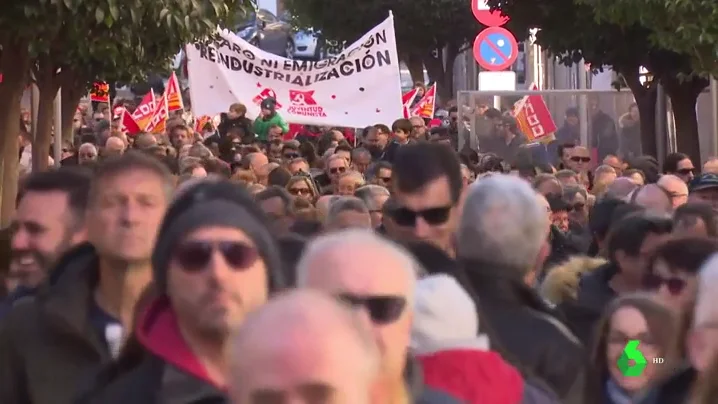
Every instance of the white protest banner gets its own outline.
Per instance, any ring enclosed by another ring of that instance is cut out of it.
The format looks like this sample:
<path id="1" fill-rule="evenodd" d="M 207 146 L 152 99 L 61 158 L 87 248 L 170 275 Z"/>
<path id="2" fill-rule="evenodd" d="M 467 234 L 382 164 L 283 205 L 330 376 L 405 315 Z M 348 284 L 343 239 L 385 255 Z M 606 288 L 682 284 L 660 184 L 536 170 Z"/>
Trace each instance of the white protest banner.
<path id="1" fill-rule="evenodd" d="M 306 61 L 292 60 L 274 55 L 257 48 L 227 30 L 219 32 L 220 40 L 191 44 L 186 47 L 190 93 L 194 116 L 208 115 L 212 116 L 228 110 L 230 104 L 240 102 L 248 108 L 247 116 L 251 118 L 258 116 L 262 99 L 272 96 L 276 99 L 278 111 L 287 122 L 330 126 L 363 127 L 379 123 L 390 124 L 403 116 L 400 77 L 393 19 L 391 15 L 336 57 L 318 61 Z"/>

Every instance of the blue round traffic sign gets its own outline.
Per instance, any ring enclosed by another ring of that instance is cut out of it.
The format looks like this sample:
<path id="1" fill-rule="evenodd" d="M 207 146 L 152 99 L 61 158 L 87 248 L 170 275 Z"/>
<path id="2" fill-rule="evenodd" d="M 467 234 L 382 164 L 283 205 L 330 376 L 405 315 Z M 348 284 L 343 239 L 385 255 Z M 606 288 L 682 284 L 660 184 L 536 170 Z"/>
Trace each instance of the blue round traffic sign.
<path id="1" fill-rule="evenodd" d="M 498 27 L 490 27 L 480 32 L 474 41 L 473 52 L 475 59 L 481 67 L 489 71 L 501 71 L 510 67 L 518 59 L 518 44 L 513 34 L 504 28 Z"/>

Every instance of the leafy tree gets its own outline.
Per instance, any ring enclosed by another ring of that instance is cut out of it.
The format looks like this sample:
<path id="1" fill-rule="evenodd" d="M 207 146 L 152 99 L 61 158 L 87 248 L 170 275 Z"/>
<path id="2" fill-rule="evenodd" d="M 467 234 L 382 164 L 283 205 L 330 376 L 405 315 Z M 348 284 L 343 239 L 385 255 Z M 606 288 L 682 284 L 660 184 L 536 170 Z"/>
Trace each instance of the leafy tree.
<path id="1" fill-rule="evenodd" d="M 224 24 L 247 8 L 253 6 L 250 0 L 168 0 L 160 2 L 139 0 L 128 0 L 121 3 L 117 0 L 28 0 L 7 5 L 0 14 L 0 68 L 5 78 L 0 85 L 0 126 L 7 139 L 0 146 L 0 155 L 11 157 L 16 154 L 17 143 L 14 136 L 17 132 L 21 96 L 28 81 L 33 80 L 41 91 L 37 123 L 37 137 L 34 148 L 42 157 L 49 148 L 52 119 L 52 104 L 58 89 L 62 88 L 66 99 L 62 122 L 69 123 L 79 100 L 97 79 L 131 81 L 142 78 L 149 73 L 168 69 L 171 59 L 184 44 L 213 33 L 218 24 Z M 4 181 L 3 200 L 8 201 L 14 193 L 12 181 Z M 34 158 L 33 162 L 41 169 L 46 165 L 46 158 Z M 6 170 L 16 159 L 5 158 L 5 174 L 16 169 Z"/>
<path id="2" fill-rule="evenodd" d="M 437 82 L 440 96 L 444 99 L 450 99 L 453 93 L 453 67 L 456 56 L 469 47 L 482 27 L 471 14 L 469 2 L 464 0 L 370 0 L 350 2 L 339 2 L 331 0 L 286 0 L 285 5 L 302 25 L 314 27 L 330 38 L 352 42 L 356 40 L 388 16 L 389 11 L 393 11 L 398 51 L 402 58 L 407 64 L 414 79 L 423 79 L 423 70 L 421 64 L 425 65 L 431 80 Z M 445 57 L 447 62 L 443 63 Z"/>
<path id="3" fill-rule="evenodd" d="M 663 0 L 642 1 L 631 0 L 581 0 L 594 8 L 598 17 L 610 22 L 625 25 L 639 24 L 651 28 L 649 37 L 653 43 L 669 50 L 684 53 L 692 58 L 693 66 L 698 73 L 718 73 L 716 62 L 718 51 L 718 2 L 707 0 L 679 1 Z"/>
<path id="4" fill-rule="evenodd" d="M 699 157 L 697 121 L 695 107 L 698 95 L 708 84 L 706 80 L 692 75 L 693 69 L 689 56 L 657 45 L 651 41 L 652 26 L 636 23 L 622 24 L 618 22 L 614 23 L 601 18 L 599 5 L 590 0 L 550 0 L 489 0 L 490 6 L 511 17 L 508 27 L 519 37 L 527 38 L 530 28 L 540 28 L 536 38 L 538 44 L 559 58 L 562 63 L 570 65 L 583 59 L 595 67 L 608 66 L 621 75 L 636 99 L 640 112 L 643 149 L 645 153 L 656 155 L 655 132 L 655 119 L 656 83 L 662 83 L 672 102 L 678 135 L 678 148 L 695 158 Z M 649 70 L 654 79 L 647 85 L 641 85 L 639 70 L 641 66 Z"/>

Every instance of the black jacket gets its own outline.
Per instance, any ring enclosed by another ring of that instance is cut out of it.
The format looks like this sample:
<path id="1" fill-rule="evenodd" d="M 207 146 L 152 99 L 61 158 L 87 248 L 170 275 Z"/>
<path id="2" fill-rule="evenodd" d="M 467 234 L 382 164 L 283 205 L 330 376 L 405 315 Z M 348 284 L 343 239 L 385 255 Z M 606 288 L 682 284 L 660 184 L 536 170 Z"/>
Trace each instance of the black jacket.
<path id="1" fill-rule="evenodd" d="M 616 297 L 616 293 L 610 288 L 609 282 L 613 276 L 617 273 L 617 269 L 613 263 L 607 263 L 581 278 L 576 301 L 568 301 L 561 304 L 559 309 L 567 320 L 567 324 L 577 337 L 583 342 L 585 346 L 592 346 L 594 339 L 596 330 L 596 326 L 601 317 L 606 305 Z"/>
<path id="2" fill-rule="evenodd" d="M 0 403 L 27 404 L 69 404 L 80 389 L 102 364 L 112 360 L 106 344 L 92 325 L 90 319 L 93 291 L 97 281 L 97 257 L 91 245 L 83 244 L 65 254 L 35 296 L 29 296 L 17 301 L 6 316 L 0 322 Z"/>
<path id="3" fill-rule="evenodd" d="M 462 265 L 469 285 L 464 285 L 475 301 L 479 314 L 480 332 L 486 333 L 492 342 L 492 348 L 501 353 L 503 357 L 514 365 L 527 377 L 536 377 L 545 383 L 556 392 L 563 402 L 568 404 L 585 402 L 585 388 L 588 375 L 588 359 L 586 353 L 578 340 L 554 315 L 552 311 L 535 291 L 524 284 L 517 276 L 523 271 L 474 261 L 463 261 Z"/>
<path id="4" fill-rule="evenodd" d="M 253 123 L 251 120 L 245 117 L 241 117 L 234 119 L 229 119 L 226 113 L 222 113 L 220 122 L 217 128 L 217 130 L 222 138 L 226 136 L 229 129 L 236 127 L 241 127 L 244 131 L 245 135 L 248 135 L 252 133 Z"/>
<path id="5" fill-rule="evenodd" d="M 650 390 L 647 393 L 642 399 L 637 401 L 638 404 L 682 404 L 687 403 L 691 395 L 692 388 L 698 376 L 697 370 L 688 365 L 686 365 Z"/>
<path id="6" fill-rule="evenodd" d="M 176 322 L 176 318 L 166 298 L 159 298 L 145 310 L 138 321 L 138 326 L 128 341 L 118 359 L 104 368 L 97 376 L 91 386 L 80 395 L 75 404 L 122 404 L 126 403 L 141 404 L 205 404 L 224 403 L 226 398 L 223 392 L 209 381 L 203 368 L 182 337 Z"/>

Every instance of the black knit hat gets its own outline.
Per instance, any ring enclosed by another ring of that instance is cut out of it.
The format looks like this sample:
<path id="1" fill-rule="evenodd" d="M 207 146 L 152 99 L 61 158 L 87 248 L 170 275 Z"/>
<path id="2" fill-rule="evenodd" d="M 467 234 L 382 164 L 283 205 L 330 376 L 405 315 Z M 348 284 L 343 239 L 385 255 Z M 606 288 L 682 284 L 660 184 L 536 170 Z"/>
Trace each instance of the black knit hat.
<path id="1" fill-rule="evenodd" d="M 275 99 L 271 97 L 268 97 L 261 101 L 260 107 L 263 109 L 267 109 L 271 111 L 275 111 L 277 103 Z"/>
<path id="2" fill-rule="evenodd" d="M 184 191 L 173 201 L 164 217 L 152 255 L 153 278 L 156 289 L 162 293 L 166 292 L 167 272 L 173 250 L 182 239 L 191 232 L 204 227 L 218 226 L 236 228 L 245 233 L 255 244 L 268 270 L 269 292 L 281 289 L 285 286 L 281 259 L 276 242 L 270 231 L 263 213 L 254 202 L 250 194 L 239 185 L 225 181 L 207 181 L 199 183 Z"/>

